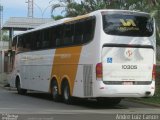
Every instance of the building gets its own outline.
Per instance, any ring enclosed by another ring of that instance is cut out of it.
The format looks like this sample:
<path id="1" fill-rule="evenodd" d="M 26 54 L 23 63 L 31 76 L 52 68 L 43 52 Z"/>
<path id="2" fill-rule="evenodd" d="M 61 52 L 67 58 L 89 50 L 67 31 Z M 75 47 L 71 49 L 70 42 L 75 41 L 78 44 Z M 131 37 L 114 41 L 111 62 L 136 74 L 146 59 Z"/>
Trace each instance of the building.
<path id="1" fill-rule="evenodd" d="M 46 23 L 53 22 L 53 19 L 40 18 L 36 18 L 20 17 L 12 17 L 7 21 L 6 21 L 2 28 L 2 30 L 6 30 L 9 31 L 9 42 L 4 42 L 0 41 L 0 83 L 6 83 L 7 85 L 7 75 L 9 75 L 9 72 L 10 74 L 12 67 L 11 69 L 12 64 L 13 64 L 11 59 L 12 59 L 10 55 L 9 54 L 8 50 L 11 48 L 12 40 L 15 31 L 24 31 L 35 28 L 41 25 Z"/>
<path id="2" fill-rule="evenodd" d="M 9 40 L 10 38 L 9 46 L 11 46 L 12 38 L 14 34 L 14 31 L 23 31 L 35 28 L 41 25 L 46 23 L 53 22 L 53 19 L 45 18 L 36 18 L 20 17 L 12 17 L 7 21 L 5 22 L 2 28 L 2 30 L 6 30 L 9 31 Z"/>

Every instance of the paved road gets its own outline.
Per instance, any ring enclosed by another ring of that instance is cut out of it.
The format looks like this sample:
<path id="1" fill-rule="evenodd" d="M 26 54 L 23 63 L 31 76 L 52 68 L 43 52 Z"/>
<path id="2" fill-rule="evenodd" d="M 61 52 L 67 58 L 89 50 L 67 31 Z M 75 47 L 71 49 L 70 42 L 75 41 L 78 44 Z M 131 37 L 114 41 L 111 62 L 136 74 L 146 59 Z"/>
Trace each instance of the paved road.
<path id="1" fill-rule="evenodd" d="M 52 101 L 48 94 L 41 93 L 35 92 L 31 92 L 26 95 L 18 95 L 16 91 L 2 88 L 0 88 L 0 111 L 1 115 L 2 113 L 4 114 L 0 116 L 0 118 L 6 117 L 8 115 L 5 114 L 14 115 L 19 114 L 19 119 L 22 120 L 64 120 L 62 119 L 69 120 L 85 120 L 83 119 L 92 120 L 106 120 L 106 117 L 111 119 L 109 120 L 112 120 L 114 116 L 115 120 L 117 115 L 130 114 L 139 114 L 140 116 L 141 117 L 145 117 L 141 115 L 148 114 L 158 114 L 160 113 L 160 108 L 147 105 L 145 105 L 138 103 L 131 102 L 123 100 L 120 104 L 114 107 L 103 106 L 98 104 L 94 101 L 80 101 L 74 105 L 67 105 L 63 103 L 57 103 Z M 160 114 L 157 119 L 154 120 L 156 120 L 160 119 Z M 34 117 L 39 117 L 42 119 L 37 119 Z M 10 117 L 17 117 L 15 116 L 9 116 Z M 29 115 L 30 119 L 27 119 Z M 133 116 L 129 116 L 130 118 Z M 5 120 L 7 119 L 2 119 Z"/>

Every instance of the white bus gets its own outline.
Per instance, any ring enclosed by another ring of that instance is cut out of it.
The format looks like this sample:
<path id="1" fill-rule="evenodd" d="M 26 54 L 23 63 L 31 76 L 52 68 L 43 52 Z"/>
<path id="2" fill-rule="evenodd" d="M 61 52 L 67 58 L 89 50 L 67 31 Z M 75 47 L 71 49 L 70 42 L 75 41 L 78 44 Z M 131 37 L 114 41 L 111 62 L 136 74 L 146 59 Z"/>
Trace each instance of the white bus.
<path id="1" fill-rule="evenodd" d="M 156 42 L 155 33 L 155 25 L 154 20 L 148 13 L 123 10 L 99 10 L 88 14 L 72 18 L 68 18 L 56 21 L 22 33 L 15 36 L 13 40 L 12 49 L 16 51 L 15 58 L 10 85 L 17 88 L 18 93 L 25 94 L 29 90 L 33 90 L 51 93 L 54 101 L 62 100 L 67 103 L 71 103 L 74 97 L 83 98 L 92 98 L 97 99 L 98 102 L 113 104 L 118 104 L 122 98 L 129 97 L 150 97 L 154 95 L 155 87 Z"/>

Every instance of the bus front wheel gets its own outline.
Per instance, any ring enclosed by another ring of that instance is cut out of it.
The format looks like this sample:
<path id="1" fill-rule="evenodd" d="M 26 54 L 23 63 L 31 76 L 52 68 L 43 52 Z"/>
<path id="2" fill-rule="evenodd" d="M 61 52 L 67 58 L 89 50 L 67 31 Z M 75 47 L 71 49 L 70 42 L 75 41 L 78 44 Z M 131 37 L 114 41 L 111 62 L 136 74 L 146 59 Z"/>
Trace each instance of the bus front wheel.
<path id="1" fill-rule="evenodd" d="M 17 78 L 16 82 L 16 86 L 18 94 L 19 94 L 23 95 L 27 93 L 27 90 L 26 89 L 22 89 L 21 86 L 21 84 L 19 78 Z"/>

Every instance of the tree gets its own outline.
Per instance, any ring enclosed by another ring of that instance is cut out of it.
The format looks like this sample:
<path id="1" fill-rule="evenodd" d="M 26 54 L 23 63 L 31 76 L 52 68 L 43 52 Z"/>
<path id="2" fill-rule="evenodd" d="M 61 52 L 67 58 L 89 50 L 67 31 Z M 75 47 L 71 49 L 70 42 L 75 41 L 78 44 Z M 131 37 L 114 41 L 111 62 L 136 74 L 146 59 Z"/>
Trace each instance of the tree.
<path id="1" fill-rule="evenodd" d="M 59 2 L 52 5 L 51 12 L 52 16 L 54 16 L 53 13 L 54 10 L 58 8 L 63 8 L 65 9 L 61 12 L 68 11 L 71 9 L 67 6 L 69 5 L 74 1 L 72 0 L 59 0 Z"/>
<path id="2" fill-rule="evenodd" d="M 3 30 L 2 33 L 2 41 L 9 41 L 9 36 L 6 30 Z"/>
<path id="3" fill-rule="evenodd" d="M 55 4 L 53 4 L 52 9 L 52 13 L 56 8 L 63 7 L 65 12 L 66 12 L 65 16 L 74 16 L 88 13 L 96 10 L 103 9 L 121 9 L 134 10 L 138 10 L 143 11 L 150 12 L 157 8 L 159 5 L 159 4 L 158 0 L 82 0 L 81 3 L 76 2 L 76 0 L 59 0 L 59 2 Z"/>
<path id="4" fill-rule="evenodd" d="M 59 20 L 65 17 L 61 15 L 53 16 L 54 15 L 50 16 L 55 20 Z"/>
<path id="5" fill-rule="evenodd" d="M 113 5 L 110 3 L 113 3 L 109 1 L 111 0 L 85 0 L 81 1 L 81 3 L 76 2 L 76 0 L 59 0 L 59 3 L 53 4 L 51 12 L 53 13 L 54 10 L 61 7 L 62 8 L 64 8 L 64 11 L 62 11 L 66 13 L 65 16 L 67 17 L 71 17 L 79 15 L 86 14 L 93 11 L 100 9 L 110 8 L 109 7 Z"/>

